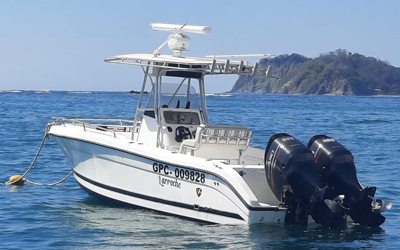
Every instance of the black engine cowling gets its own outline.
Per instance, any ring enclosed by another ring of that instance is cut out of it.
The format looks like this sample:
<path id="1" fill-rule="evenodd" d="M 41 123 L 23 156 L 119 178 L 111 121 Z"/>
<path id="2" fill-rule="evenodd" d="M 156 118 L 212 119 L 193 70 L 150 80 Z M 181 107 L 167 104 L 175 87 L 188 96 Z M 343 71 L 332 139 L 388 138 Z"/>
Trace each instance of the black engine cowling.
<path id="1" fill-rule="evenodd" d="M 326 205 L 325 198 L 330 200 L 335 198 L 334 193 L 329 187 L 325 187 L 325 185 L 317 175 L 314 157 L 310 149 L 295 138 L 284 133 L 271 136 L 266 148 L 264 162 L 267 181 L 273 193 L 288 209 L 285 220 L 285 224 L 301 224 L 306 225 L 308 221 L 308 215 L 311 215 L 316 222 L 328 227 L 336 227 L 344 223 L 345 217 L 340 208 L 335 211 Z"/>
<path id="2" fill-rule="evenodd" d="M 318 173 L 321 177 L 321 181 L 334 189 L 337 195 L 344 195 L 345 197 L 343 203 L 344 206 L 350 209 L 348 212 L 354 222 L 371 227 L 379 226 L 385 221 L 385 217 L 381 215 L 380 210 L 373 207 L 376 187 L 363 188 L 357 177 L 356 168 L 354 162 L 354 158 L 350 151 L 335 140 L 325 135 L 319 135 L 312 137 L 308 143 L 308 146 L 314 155 L 316 168 Z"/>
<path id="3" fill-rule="evenodd" d="M 316 174 L 313 155 L 309 149 L 295 138 L 285 133 L 273 135 L 270 139 L 265 152 L 265 167 L 268 183 L 276 197 L 283 202 L 284 195 L 284 191 L 289 190 L 289 183 L 293 192 L 306 202 L 314 192 L 321 188 L 322 184 Z"/>

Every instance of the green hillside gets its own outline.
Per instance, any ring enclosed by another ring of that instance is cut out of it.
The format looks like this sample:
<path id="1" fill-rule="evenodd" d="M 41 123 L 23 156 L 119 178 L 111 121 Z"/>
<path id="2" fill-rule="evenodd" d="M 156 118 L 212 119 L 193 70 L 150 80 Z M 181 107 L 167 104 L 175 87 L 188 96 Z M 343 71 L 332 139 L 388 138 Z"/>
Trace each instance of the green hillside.
<path id="1" fill-rule="evenodd" d="M 243 93 L 266 93 L 289 94 L 316 94 L 321 95 L 325 94 L 344 95 L 400 95 L 400 68 L 393 67 L 387 62 L 382 61 L 372 57 L 367 57 L 357 53 L 352 53 L 342 49 L 323 54 L 313 59 L 305 57 L 299 54 L 283 55 L 268 59 L 262 59 L 260 62 L 261 66 L 265 68 L 270 65 L 274 73 L 279 79 L 245 76 L 240 76 L 230 92 Z"/>

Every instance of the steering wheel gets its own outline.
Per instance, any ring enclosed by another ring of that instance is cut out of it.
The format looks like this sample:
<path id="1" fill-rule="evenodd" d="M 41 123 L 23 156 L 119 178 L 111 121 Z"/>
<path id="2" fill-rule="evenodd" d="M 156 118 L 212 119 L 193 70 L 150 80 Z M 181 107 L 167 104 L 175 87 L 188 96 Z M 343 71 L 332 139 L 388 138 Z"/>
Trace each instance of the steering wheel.
<path id="1" fill-rule="evenodd" d="M 187 127 L 181 126 L 180 126 L 176 128 L 175 133 L 175 139 L 177 142 L 181 142 L 185 139 L 192 139 L 192 135 L 190 131 Z"/>

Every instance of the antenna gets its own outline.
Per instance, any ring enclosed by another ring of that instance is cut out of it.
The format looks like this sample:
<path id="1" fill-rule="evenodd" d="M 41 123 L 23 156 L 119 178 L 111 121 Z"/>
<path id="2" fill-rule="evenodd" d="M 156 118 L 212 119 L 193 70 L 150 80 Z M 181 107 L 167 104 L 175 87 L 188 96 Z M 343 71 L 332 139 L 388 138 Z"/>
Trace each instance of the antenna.
<path id="1" fill-rule="evenodd" d="M 162 43 L 153 53 L 153 57 L 159 55 L 159 50 L 163 47 L 168 43 L 168 47 L 174 52 L 174 56 L 181 57 L 182 55 L 182 51 L 186 51 L 189 46 L 191 41 L 189 37 L 185 35 L 186 33 L 203 34 L 211 34 L 211 27 L 207 26 L 203 26 L 189 25 L 186 23 L 182 25 L 175 24 L 155 23 L 151 23 L 150 26 L 151 29 L 157 31 L 171 31 L 173 32 L 164 43 Z"/>
<path id="2" fill-rule="evenodd" d="M 183 33 L 205 34 L 210 34 L 212 30 L 210 26 L 189 25 L 186 25 L 186 23 L 184 28 L 182 28 L 183 25 L 176 24 L 156 23 L 150 23 L 150 28 L 155 31 L 172 31 L 172 32 L 181 30 L 180 31 Z"/>

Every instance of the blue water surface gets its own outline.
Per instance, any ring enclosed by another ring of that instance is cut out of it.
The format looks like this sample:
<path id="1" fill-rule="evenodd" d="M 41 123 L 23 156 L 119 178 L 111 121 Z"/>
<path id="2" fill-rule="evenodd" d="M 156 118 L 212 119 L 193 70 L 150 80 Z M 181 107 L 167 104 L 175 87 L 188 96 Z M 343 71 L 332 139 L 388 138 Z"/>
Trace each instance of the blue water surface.
<path id="1" fill-rule="evenodd" d="M 304 227 L 286 227 L 279 225 L 258 225 L 250 226 L 201 224 L 145 210 L 112 207 L 89 196 L 80 188 L 72 177 L 61 184 L 53 187 L 31 185 L 19 186 L 4 186 L 10 176 L 23 173 L 29 166 L 39 148 L 47 124 L 54 117 L 115 118 L 133 118 L 139 96 L 116 92 L 68 93 L 64 92 L 36 93 L 32 91 L 24 91 L 20 93 L 0 92 L 0 167 L 2 171 L 0 177 L 0 228 L 0 249 L 213 249 L 400 249 L 400 176 L 400 98 L 394 97 L 316 96 L 292 95 L 268 95 L 236 94 L 229 96 L 207 96 L 211 123 L 247 125 L 253 132 L 252 145 L 264 149 L 271 135 L 284 132 L 294 136 L 306 144 L 313 135 L 326 134 L 336 139 L 354 153 L 359 178 L 364 186 L 378 186 L 376 197 L 392 200 L 394 207 L 384 215 L 388 218 L 380 228 L 370 229 L 351 224 L 341 229 L 332 230 L 316 226 Z M 71 167 L 61 151 L 52 140 L 48 139 L 37 162 L 27 178 L 34 181 L 48 183 L 59 180 L 69 173 Z"/>

